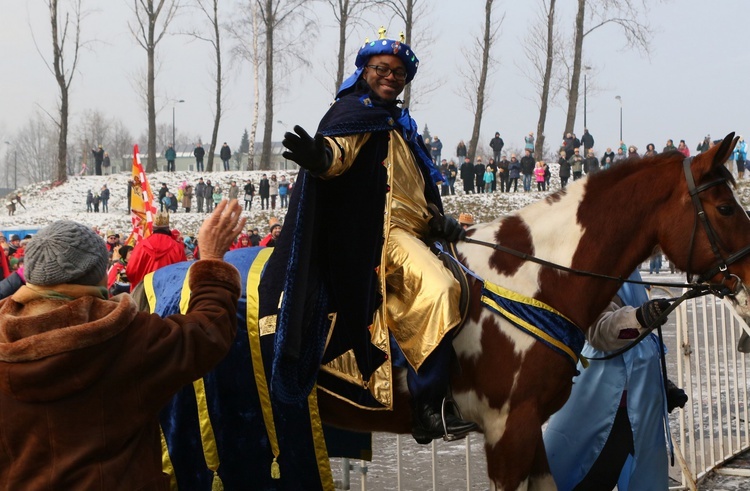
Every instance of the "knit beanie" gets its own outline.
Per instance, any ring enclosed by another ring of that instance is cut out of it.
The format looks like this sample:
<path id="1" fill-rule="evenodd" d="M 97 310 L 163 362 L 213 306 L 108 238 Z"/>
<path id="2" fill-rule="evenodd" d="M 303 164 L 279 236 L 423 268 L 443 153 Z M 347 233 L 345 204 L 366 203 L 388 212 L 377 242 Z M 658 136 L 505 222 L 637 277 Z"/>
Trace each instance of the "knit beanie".
<path id="1" fill-rule="evenodd" d="M 99 285 L 106 276 L 108 261 L 107 247 L 101 237 L 87 226 L 69 220 L 62 220 L 53 223 L 39 231 L 28 243 L 25 254 L 25 275 L 28 283 L 41 286 L 62 284 Z"/>

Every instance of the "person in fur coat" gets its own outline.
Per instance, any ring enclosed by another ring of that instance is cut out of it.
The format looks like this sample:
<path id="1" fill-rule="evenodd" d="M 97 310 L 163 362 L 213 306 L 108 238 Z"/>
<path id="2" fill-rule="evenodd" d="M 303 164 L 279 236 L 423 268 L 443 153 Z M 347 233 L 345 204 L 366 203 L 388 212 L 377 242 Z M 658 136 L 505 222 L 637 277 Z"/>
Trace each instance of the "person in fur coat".
<path id="1" fill-rule="evenodd" d="M 240 204 L 223 202 L 201 227 L 202 260 L 195 262 L 190 269 L 191 298 L 186 314 L 163 318 L 140 311 L 128 293 L 108 300 L 106 286 L 107 251 L 104 242 L 88 227 L 72 221 L 57 221 L 43 229 L 28 244 L 25 261 L 26 284 L 0 303 L 0 442 L 0 489 L 170 490 L 168 477 L 163 473 L 158 413 L 167 401 L 185 385 L 203 376 L 227 354 L 236 334 L 236 305 L 241 289 L 239 272 L 221 259 L 234 238 L 244 228 Z"/>

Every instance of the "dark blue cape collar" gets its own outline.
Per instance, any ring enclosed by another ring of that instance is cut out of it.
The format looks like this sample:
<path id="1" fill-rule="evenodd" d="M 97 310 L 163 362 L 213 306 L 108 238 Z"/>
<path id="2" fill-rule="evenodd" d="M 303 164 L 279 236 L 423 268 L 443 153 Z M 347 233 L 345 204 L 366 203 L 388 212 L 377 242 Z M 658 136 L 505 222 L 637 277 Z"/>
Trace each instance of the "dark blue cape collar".
<path id="1" fill-rule="evenodd" d="M 326 136 L 339 136 L 400 129 L 403 138 L 409 145 L 416 159 L 419 166 L 426 170 L 431 179 L 431 187 L 443 179 L 438 168 L 433 162 L 418 130 L 417 124 L 410 115 L 408 109 L 398 107 L 396 102 L 386 102 L 374 95 L 359 83 L 356 90 L 350 92 L 335 101 L 320 123 L 318 131 Z"/>

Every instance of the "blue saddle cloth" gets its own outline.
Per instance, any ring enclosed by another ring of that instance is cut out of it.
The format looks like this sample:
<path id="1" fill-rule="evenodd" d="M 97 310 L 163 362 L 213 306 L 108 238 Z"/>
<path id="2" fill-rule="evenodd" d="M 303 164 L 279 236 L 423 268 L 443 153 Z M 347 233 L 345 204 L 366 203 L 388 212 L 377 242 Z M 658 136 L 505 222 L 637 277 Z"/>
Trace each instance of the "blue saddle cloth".
<path id="1" fill-rule="evenodd" d="M 270 379 L 275 333 L 270 329 L 260 330 L 258 319 L 258 283 L 272 249 L 255 247 L 228 252 L 224 259 L 239 269 L 243 288 L 238 304 L 236 337 L 228 355 L 217 367 L 191 386 L 184 387 L 160 413 L 160 422 L 163 434 L 164 468 L 172 480 L 172 489 L 187 490 L 212 490 L 219 480 L 226 490 L 257 490 L 288 491 L 333 489 L 333 485 L 323 427 L 319 419 L 315 389 L 308 400 L 296 405 L 281 405 L 275 402 L 271 408 Z M 163 317 L 182 312 L 187 306 L 190 292 L 186 281 L 191 262 L 183 262 L 160 269 L 144 279 L 144 289 L 151 311 Z M 348 432 L 335 432 L 337 450 L 332 454 L 360 458 L 369 452 L 370 436 L 359 434 L 357 444 L 352 448 Z"/>

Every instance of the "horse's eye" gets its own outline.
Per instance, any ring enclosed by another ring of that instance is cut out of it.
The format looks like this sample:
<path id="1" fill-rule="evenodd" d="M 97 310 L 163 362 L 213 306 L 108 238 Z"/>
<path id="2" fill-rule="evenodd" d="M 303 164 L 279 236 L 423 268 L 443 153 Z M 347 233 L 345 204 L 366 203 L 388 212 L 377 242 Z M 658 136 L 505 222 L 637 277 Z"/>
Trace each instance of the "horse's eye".
<path id="1" fill-rule="evenodd" d="M 717 208 L 719 212 L 722 216 L 728 216 L 733 215 L 735 211 L 735 207 L 728 205 L 721 205 L 723 206 L 718 206 Z"/>

